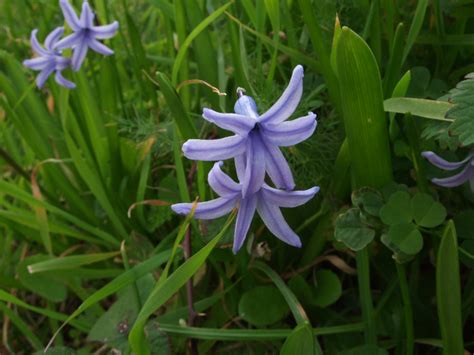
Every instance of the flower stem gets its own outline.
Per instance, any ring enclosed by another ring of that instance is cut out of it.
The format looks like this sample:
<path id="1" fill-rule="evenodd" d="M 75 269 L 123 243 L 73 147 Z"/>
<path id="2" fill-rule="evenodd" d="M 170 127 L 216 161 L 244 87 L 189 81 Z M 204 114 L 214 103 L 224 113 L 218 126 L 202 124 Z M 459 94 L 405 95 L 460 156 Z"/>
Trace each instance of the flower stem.
<path id="1" fill-rule="evenodd" d="M 413 314 L 406 274 L 405 266 L 402 264 L 396 263 L 397 272 L 398 276 L 401 294 L 403 303 L 404 315 L 406 338 L 406 355 L 414 355 L 414 339 L 413 318 Z"/>
<path id="2" fill-rule="evenodd" d="M 360 302 L 361 305 L 362 315 L 365 325 L 365 341 L 367 345 L 376 345 L 377 341 L 376 336 L 376 332 L 374 312 L 373 308 L 370 284 L 370 270 L 369 257 L 367 248 L 365 248 L 357 252 L 356 257 L 358 278 Z"/>

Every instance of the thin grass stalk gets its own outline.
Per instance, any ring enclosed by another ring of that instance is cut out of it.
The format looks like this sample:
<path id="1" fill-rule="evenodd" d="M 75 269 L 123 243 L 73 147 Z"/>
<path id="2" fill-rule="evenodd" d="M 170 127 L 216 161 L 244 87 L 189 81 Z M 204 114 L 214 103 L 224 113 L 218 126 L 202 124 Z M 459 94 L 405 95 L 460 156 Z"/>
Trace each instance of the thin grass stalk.
<path id="1" fill-rule="evenodd" d="M 403 304 L 404 316 L 406 339 L 406 355 L 414 355 L 414 338 L 413 317 L 413 313 L 410 295 L 409 287 L 407 281 L 407 277 L 405 267 L 406 266 L 402 264 L 396 263 L 397 272 L 398 278 L 402 299 Z"/>

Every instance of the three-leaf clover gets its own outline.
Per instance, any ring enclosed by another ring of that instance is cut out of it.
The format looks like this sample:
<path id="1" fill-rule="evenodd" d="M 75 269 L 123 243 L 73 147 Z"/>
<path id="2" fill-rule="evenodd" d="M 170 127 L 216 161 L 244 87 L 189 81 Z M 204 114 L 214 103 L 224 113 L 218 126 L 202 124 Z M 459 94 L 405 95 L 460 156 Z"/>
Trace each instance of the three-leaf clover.
<path id="1" fill-rule="evenodd" d="M 408 192 L 402 191 L 398 191 L 391 195 L 387 203 L 380 210 L 380 217 L 383 223 L 389 226 L 388 231 L 381 238 L 382 242 L 388 247 L 397 255 L 404 257 L 416 254 L 423 248 L 423 238 L 419 228 L 433 228 L 441 225 L 444 221 L 447 215 L 445 207 L 440 203 L 434 200 L 430 195 L 423 193 L 416 193 L 412 198 Z"/>

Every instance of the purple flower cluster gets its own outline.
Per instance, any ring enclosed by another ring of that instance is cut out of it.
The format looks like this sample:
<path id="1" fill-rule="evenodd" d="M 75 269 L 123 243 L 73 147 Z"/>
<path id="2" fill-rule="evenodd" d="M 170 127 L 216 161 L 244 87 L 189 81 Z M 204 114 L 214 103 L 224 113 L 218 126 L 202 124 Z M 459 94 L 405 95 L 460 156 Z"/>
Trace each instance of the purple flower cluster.
<path id="1" fill-rule="evenodd" d="M 208 109 L 203 110 L 203 118 L 235 134 L 225 138 L 210 140 L 189 139 L 183 146 L 184 155 L 191 160 L 218 161 L 208 175 L 208 181 L 211 187 L 220 197 L 210 201 L 198 203 L 194 215 L 196 219 L 213 219 L 226 215 L 236 207 L 238 210 L 234 236 L 233 252 L 237 253 L 244 242 L 256 210 L 268 229 L 279 239 L 295 247 L 301 247 L 301 241 L 285 220 L 280 209 L 282 207 L 296 207 L 309 201 L 320 190 L 317 186 L 304 191 L 294 191 L 295 185 L 290 167 L 279 147 L 288 147 L 304 141 L 313 134 L 317 126 L 316 115 L 311 112 L 306 116 L 290 121 L 286 121 L 294 112 L 300 101 L 303 89 L 303 68 L 299 64 L 294 70 L 289 84 L 283 94 L 271 108 L 261 115 L 258 114 L 255 101 L 239 90 L 239 98 L 234 107 L 235 113 L 221 113 Z M 234 159 L 239 184 L 233 180 L 221 170 L 222 160 Z M 172 206 L 173 211 L 180 214 L 189 214 L 194 204 L 188 203 L 180 203 Z M 270 187 L 265 181 L 266 173 L 277 188 Z"/>
<path id="2" fill-rule="evenodd" d="M 119 26 L 118 22 L 102 26 L 94 26 L 94 21 L 95 15 L 90 6 L 87 0 L 83 1 L 82 12 L 79 18 L 73 8 L 67 0 L 60 0 L 60 5 L 66 22 L 74 33 L 62 39 L 64 32 L 64 27 L 57 28 L 47 36 L 43 48 L 39 43 L 37 39 L 37 29 L 32 31 L 31 40 L 32 47 L 36 55 L 33 59 L 25 60 L 23 64 L 27 67 L 36 71 L 40 71 L 36 81 L 38 87 L 42 88 L 50 75 L 55 73 L 55 79 L 57 83 L 67 88 L 71 89 L 75 88 L 75 84 L 63 77 L 62 71 L 69 67 L 75 71 L 79 71 L 86 56 L 89 49 L 106 56 L 112 55 L 114 52 L 98 40 L 112 38 L 118 30 Z M 67 58 L 62 55 L 62 50 L 69 48 L 73 50 L 72 58 Z"/>

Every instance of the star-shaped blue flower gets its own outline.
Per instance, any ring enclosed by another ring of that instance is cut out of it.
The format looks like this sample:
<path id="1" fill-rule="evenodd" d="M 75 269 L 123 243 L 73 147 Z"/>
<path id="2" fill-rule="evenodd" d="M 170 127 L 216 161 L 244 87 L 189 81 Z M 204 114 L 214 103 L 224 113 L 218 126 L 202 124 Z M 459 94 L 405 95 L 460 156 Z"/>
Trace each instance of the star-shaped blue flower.
<path id="1" fill-rule="evenodd" d="M 40 45 L 37 39 L 37 29 L 33 30 L 31 36 L 31 45 L 37 57 L 32 59 L 26 60 L 22 63 L 27 67 L 36 71 L 40 71 L 36 81 L 38 88 L 42 88 L 49 76 L 55 72 L 55 79 L 57 83 L 67 88 L 71 89 L 75 88 L 75 84 L 63 77 L 62 71 L 70 66 L 70 60 L 62 56 L 60 51 L 56 50 L 55 46 L 59 39 L 64 33 L 64 27 L 59 27 L 49 34 L 45 40 L 44 47 Z"/>
<path id="2" fill-rule="evenodd" d="M 84 1 L 80 18 L 78 18 L 74 9 L 67 0 L 60 0 L 60 5 L 62 9 L 66 23 L 70 26 L 74 33 L 64 38 L 55 45 L 56 49 L 60 49 L 73 48 L 74 52 L 71 61 L 73 70 L 78 71 L 85 59 L 89 48 L 97 52 L 106 56 L 112 55 L 115 52 L 103 44 L 98 40 L 112 38 L 117 32 L 119 25 L 117 21 L 111 24 L 102 26 L 94 26 L 94 14 L 90 7 L 88 1 Z"/>
<path id="3" fill-rule="evenodd" d="M 221 113 L 208 109 L 203 109 L 203 117 L 207 120 L 224 129 L 232 131 L 236 135 L 214 140 L 188 140 L 183 146 L 184 155 L 188 158 L 194 160 L 215 161 L 235 158 L 236 167 L 246 165 L 245 175 L 242 180 L 242 196 L 245 198 L 259 191 L 262 185 L 267 172 L 276 187 L 287 190 L 292 190 L 295 186 L 293 175 L 287 162 L 279 147 L 292 146 L 305 140 L 312 135 L 317 126 L 316 115 L 310 111 L 307 116 L 290 121 L 286 121 L 294 112 L 302 96 L 303 84 L 303 67 L 299 64 L 294 70 L 289 84 L 283 94 L 271 108 L 261 115 L 258 114 L 255 101 L 250 96 L 242 95 L 237 101 L 234 108 L 235 113 Z"/>
<path id="4" fill-rule="evenodd" d="M 267 227 L 277 238 L 290 245 L 301 248 L 301 242 L 299 237 L 289 226 L 285 220 L 280 209 L 282 207 L 295 207 L 304 204 L 312 198 L 319 190 L 318 186 L 302 191 L 286 191 L 273 188 L 263 183 L 258 190 L 243 197 L 242 191 L 243 185 L 234 181 L 220 169 L 223 162 L 217 162 L 211 170 L 208 176 L 208 181 L 211 187 L 220 197 L 210 201 L 198 203 L 193 218 L 200 219 L 214 219 L 230 213 L 234 208 L 238 208 L 238 212 L 235 227 L 234 235 L 233 252 L 237 253 L 244 243 L 256 210 Z M 172 206 L 174 212 L 185 215 L 189 214 L 193 207 L 193 203 L 179 203 Z M 237 174 L 241 182 L 245 175 L 245 166 L 237 167 Z"/>
<path id="5" fill-rule="evenodd" d="M 449 162 L 440 157 L 431 151 L 422 152 L 422 156 L 428 160 L 432 164 L 441 169 L 448 171 L 457 170 L 455 169 L 463 168 L 459 173 L 450 177 L 446 178 L 436 178 L 432 179 L 432 182 L 437 185 L 450 188 L 459 186 L 463 184 L 468 181 L 470 182 L 470 187 L 472 192 L 474 192 L 474 151 L 470 152 L 465 159 L 459 162 Z"/>

